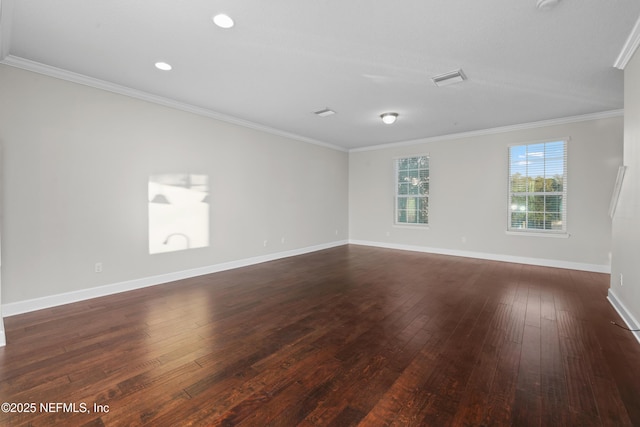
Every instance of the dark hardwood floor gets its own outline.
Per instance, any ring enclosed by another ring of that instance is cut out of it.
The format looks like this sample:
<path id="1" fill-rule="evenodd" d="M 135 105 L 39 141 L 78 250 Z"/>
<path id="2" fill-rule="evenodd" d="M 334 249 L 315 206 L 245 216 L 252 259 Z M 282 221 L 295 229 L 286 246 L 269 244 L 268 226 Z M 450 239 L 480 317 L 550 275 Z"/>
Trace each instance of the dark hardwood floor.
<path id="1" fill-rule="evenodd" d="M 610 324 L 610 320 L 622 321 L 606 300 L 609 276 L 603 274 L 345 245 L 338 248 L 6 318 L 8 346 L 0 350 L 0 402 L 14 402 L 7 408 L 22 411 L 0 413 L 0 425 L 130 426 L 137 425 L 346 426 L 640 426 L 640 345 L 630 333 Z"/>

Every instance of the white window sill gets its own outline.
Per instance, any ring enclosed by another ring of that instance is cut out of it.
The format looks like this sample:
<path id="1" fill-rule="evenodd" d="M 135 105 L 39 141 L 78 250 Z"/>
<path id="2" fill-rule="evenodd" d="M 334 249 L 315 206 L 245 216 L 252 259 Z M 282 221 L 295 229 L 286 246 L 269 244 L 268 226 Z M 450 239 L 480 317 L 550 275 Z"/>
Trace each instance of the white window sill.
<path id="1" fill-rule="evenodd" d="M 428 224 L 399 224 L 395 223 L 394 225 L 393 223 L 393 228 L 410 229 L 417 229 L 426 230 L 430 229 Z"/>
<path id="2" fill-rule="evenodd" d="M 520 231 L 506 231 L 505 233 L 508 235 L 518 236 L 537 237 L 563 238 L 569 238 L 570 234 L 566 232 L 550 232 L 546 233 L 542 232 Z"/>

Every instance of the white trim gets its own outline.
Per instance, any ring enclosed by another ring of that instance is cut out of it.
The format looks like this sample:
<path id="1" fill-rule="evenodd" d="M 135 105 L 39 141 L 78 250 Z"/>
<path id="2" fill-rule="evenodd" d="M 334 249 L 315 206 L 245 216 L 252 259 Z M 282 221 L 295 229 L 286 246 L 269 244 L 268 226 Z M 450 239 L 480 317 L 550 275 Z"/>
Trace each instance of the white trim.
<path id="1" fill-rule="evenodd" d="M 640 17 L 636 22 L 623 47 L 619 55 L 613 65 L 617 69 L 624 70 L 635 52 L 640 44 Z"/>
<path id="2" fill-rule="evenodd" d="M 562 118 L 553 119 L 535 122 L 472 131 L 445 135 L 412 140 L 351 149 L 347 151 L 352 152 L 369 151 L 417 145 L 427 143 L 489 135 L 522 130 L 581 122 L 586 121 L 611 118 L 616 117 L 622 117 L 624 110 L 621 109 Z"/>
<path id="3" fill-rule="evenodd" d="M 396 244 L 370 241 L 354 240 L 350 239 L 349 244 L 361 245 L 384 248 L 445 255 L 464 257 L 523 264 L 586 271 L 601 273 L 610 273 L 611 270 L 609 265 L 604 265 L 581 263 L 548 259 L 524 257 L 490 253 L 466 251 L 410 245 Z"/>
<path id="4" fill-rule="evenodd" d="M 1 324 L 2 322 L 2 328 L 0 331 L 0 347 L 2 347 L 6 346 L 6 339 L 3 322 L 1 318 L 0 321 Z"/>
<path id="5" fill-rule="evenodd" d="M 520 236 L 540 237 L 563 238 L 569 238 L 570 234 L 566 232 L 558 232 L 552 231 L 546 232 L 534 231 L 536 232 L 530 231 L 517 231 L 514 229 L 505 231 L 505 235 Z"/>
<path id="6" fill-rule="evenodd" d="M 377 150 L 391 148 L 416 145 L 425 143 L 495 134 L 558 125 L 623 116 L 622 109 L 520 124 L 445 135 L 351 149 L 279 130 L 255 123 L 243 120 L 207 109 L 165 98 L 98 79 L 50 66 L 11 55 L 4 57 L 0 56 L 0 63 L 25 70 L 119 94 L 222 121 L 271 134 L 296 140 L 344 152 L 353 152 Z M 1 3 L 14 0 L 0 0 Z"/>
<path id="7" fill-rule="evenodd" d="M 10 66 L 56 78 L 118 94 L 206 117 L 278 136 L 325 147 L 347 153 L 347 149 L 338 146 L 255 123 L 230 116 L 207 109 L 174 100 L 116 84 L 33 61 L 11 55 L 0 59 L 0 63 Z"/>
<path id="8" fill-rule="evenodd" d="M 624 304 L 618 297 L 613 289 L 609 288 L 607 298 L 613 307 L 615 309 L 626 324 L 629 329 L 640 329 L 640 323 L 633 315 Z M 640 343 L 640 332 L 631 332 L 639 343 Z"/>
<path id="9" fill-rule="evenodd" d="M 391 227 L 401 229 L 422 230 L 429 230 L 430 228 L 429 224 L 418 223 L 412 224 L 414 223 L 393 223 Z"/>
<path id="10" fill-rule="evenodd" d="M 197 268 L 137 279 L 91 288 L 6 304 L 2 305 L 2 312 L 5 317 L 76 302 L 161 284 L 198 276 L 234 269 L 308 253 L 345 245 L 347 241 L 343 240 L 281 252 L 233 261 Z"/>

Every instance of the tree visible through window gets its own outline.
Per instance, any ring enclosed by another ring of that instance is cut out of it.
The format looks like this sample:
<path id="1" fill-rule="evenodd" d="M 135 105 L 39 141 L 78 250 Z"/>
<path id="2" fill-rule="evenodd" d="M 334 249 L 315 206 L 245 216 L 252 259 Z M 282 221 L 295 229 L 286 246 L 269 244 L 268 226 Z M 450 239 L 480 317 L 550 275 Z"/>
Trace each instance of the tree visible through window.
<path id="1" fill-rule="evenodd" d="M 396 224 L 428 224 L 429 175 L 429 160 L 428 156 L 416 156 L 414 157 L 401 158 L 396 160 Z"/>
<path id="2" fill-rule="evenodd" d="M 566 167 L 567 157 L 566 140 L 513 146 L 509 147 L 509 217 L 508 230 L 513 231 L 558 232 L 566 232 Z"/>

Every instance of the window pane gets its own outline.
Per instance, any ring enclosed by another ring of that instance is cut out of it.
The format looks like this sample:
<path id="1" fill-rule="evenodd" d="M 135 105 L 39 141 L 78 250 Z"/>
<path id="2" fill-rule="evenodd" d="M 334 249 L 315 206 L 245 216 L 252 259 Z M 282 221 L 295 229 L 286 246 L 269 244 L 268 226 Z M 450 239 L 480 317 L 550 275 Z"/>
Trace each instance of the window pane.
<path id="1" fill-rule="evenodd" d="M 557 213 L 561 212 L 562 202 L 562 196 L 558 195 L 556 196 L 545 196 L 546 204 L 545 202 L 546 208 L 546 212 L 552 212 Z"/>
<path id="2" fill-rule="evenodd" d="M 529 161 L 533 161 L 537 159 L 543 159 L 545 154 L 545 143 L 537 143 L 535 144 L 529 144 L 526 146 L 527 158 Z"/>
<path id="3" fill-rule="evenodd" d="M 544 160 L 536 157 L 528 159 L 527 171 L 527 175 L 531 178 L 539 177 L 544 176 Z"/>
<path id="4" fill-rule="evenodd" d="M 421 211 L 423 207 L 426 203 L 426 198 L 421 197 L 417 197 L 419 198 L 416 198 L 416 209 L 417 211 Z"/>
<path id="5" fill-rule="evenodd" d="M 408 198 L 407 201 L 407 221 L 411 223 L 416 223 L 417 221 L 417 213 L 419 206 L 419 199 L 417 198 Z"/>
<path id="6" fill-rule="evenodd" d="M 564 167 L 564 162 L 562 158 L 558 159 L 552 159 L 547 161 L 545 167 L 545 177 L 550 178 L 557 176 L 562 176 Z"/>
<path id="7" fill-rule="evenodd" d="M 418 216 L 418 222 L 425 224 L 428 223 L 428 198 L 424 197 L 422 197 L 421 199 L 420 197 Z"/>
<path id="8" fill-rule="evenodd" d="M 526 213 L 524 212 L 512 212 L 511 215 L 511 228 L 517 228 L 519 229 L 526 228 Z"/>
<path id="9" fill-rule="evenodd" d="M 528 197 L 528 211 L 533 212 L 544 212 L 544 196 L 532 196 Z"/>
<path id="10" fill-rule="evenodd" d="M 546 229 L 557 230 L 562 230 L 562 218 L 560 213 L 547 213 L 545 216 L 545 227 Z"/>
<path id="11" fill-rule="evenodd" d="M 522 212 L 526 211 L 526 196 L 515 196 L 515 195 L 511 197 L 511 201 L 510 210 L 514 212 L 518 211 Z"/>
<path id="12" fill-rule="evenodd" d="M 550 191 L 557 192 L 563 192 L 564 190 L 564 177 L 560 175 L 555 175 L 557 176 L 552 177 L 553 182 L 552 183 L 552 188 L 554 188 Z"/>
<path id="13" fill-rule="evenodd" d="M 427 224 L 428 222 L 428 209 L 425 207 L 419 211 L 419 217 L 418 222 L 422 224 Z"/>
<path id="14" fill-rule="evenodd" d="M 544 229 L 544 215 L 539 213 L 533 213 L 535 214 L 530 214 L 527 223 L 527 228 L 532 229 Z"/>
<path id="15" fill-rule="evenodd" d="M 519 173 L 517 173 L 511 176 L 511 187 L 513 192 L 522 192 L 526 191 L 527 187 L 526 183 L 527 181 L 526 177 Z"/>
<path id="16" fill-rule="evenodd" d="M 422 181 L 419 186 L 419 194 L 422 195 L 427 195 L 429 192 L 429 183 L 428 179 L 423 181 Z"/>

